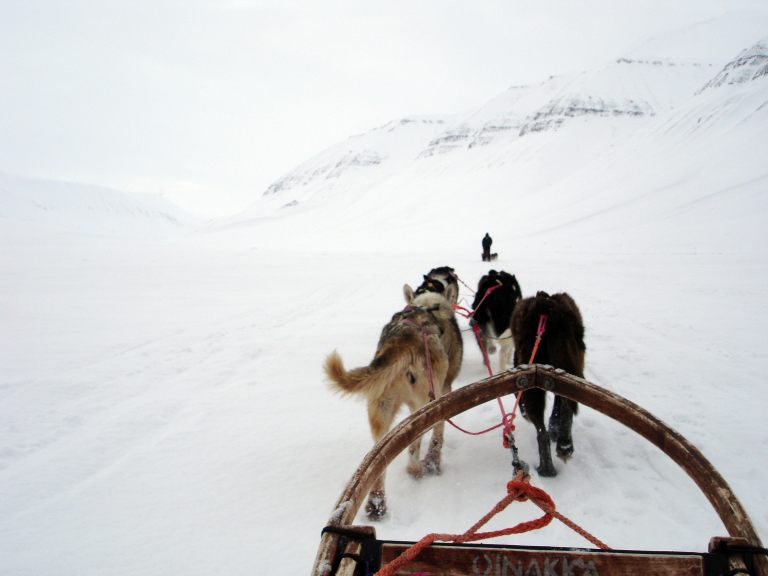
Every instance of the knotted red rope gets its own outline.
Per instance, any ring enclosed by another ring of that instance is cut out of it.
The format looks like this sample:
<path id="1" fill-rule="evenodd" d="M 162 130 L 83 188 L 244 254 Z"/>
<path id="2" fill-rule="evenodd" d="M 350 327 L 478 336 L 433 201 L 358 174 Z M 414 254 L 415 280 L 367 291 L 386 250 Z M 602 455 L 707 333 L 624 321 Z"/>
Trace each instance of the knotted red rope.
<path id="1" fill-rule="evenodd" d="M 610 549 L 607 545 L 566 517 L 556 511 L 555 503 L 545 491 L 530 484 L 530 477 L 519 472 L 514 479 L 507 483 L 507 495 L 501 500 L 484 516 L 463 534 L 432 533 L 425 536 L 377 572 L 373 576 L 392 576 L 405 565 L 413 560 L 425 549 L 437 541 L 459 543 L 465 543 L 514 534 L 519 534 L 545 527 L 555 518 L 567 525 L 599 548 L 606 550 Z M 528 499 L 542 509 L 543 515 L 533 520 L 521 522 L 511 527 L 493 531 L 479 532 L 481 528 L 513 502 L 523 502 Z"/>
<path id="2" fill-rule="evenodd" d="M 507 495 L 500 501 L 484 516 L 463 534 L 432 533 L 425 536 L 391 562 L 376 572 L 375 576 L 391 576 L 406 564 L 412 561 L 426 548 L 437 541 L 463 543 L 512 534 L 518 534 L 541 528 L 549 524 L 554 517 L 555 504 L 546 492 L 531 485 L 526 477 L 520 476 L 507 483 Z M 484 532 L 478 532 L 482 527 L 514 501 L 524 501 L 529 499 L 535 503 L 540 502 L 545 512 L 541 517 L 533 520 L 522 522 L 512 527 L 499 530 Z M 548 507 L 552 512 L 546 511 Z"/>

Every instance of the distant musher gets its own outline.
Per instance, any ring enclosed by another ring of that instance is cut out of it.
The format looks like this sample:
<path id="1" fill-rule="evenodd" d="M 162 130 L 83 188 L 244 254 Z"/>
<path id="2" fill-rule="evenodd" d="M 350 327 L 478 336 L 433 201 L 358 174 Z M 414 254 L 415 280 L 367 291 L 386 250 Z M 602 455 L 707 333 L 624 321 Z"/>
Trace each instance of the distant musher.
<path id="1" fill-rule="evenodd" d="M 483 261 L 491 261 L 492 257 L 491 252 L 491 246 L 493 241 L 487 232 L 486 233 L 482 240 L 482 245 L 483 249 L 482 258 Z"/>

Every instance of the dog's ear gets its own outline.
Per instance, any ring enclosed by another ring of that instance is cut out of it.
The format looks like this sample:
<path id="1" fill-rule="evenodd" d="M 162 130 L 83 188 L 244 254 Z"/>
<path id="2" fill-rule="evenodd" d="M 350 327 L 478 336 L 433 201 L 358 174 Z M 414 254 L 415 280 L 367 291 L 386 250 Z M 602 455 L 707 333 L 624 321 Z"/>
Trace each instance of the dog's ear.
<path id="1" fill-rule="evenodd" d="M 445 288 L 444 298 L 450 302 L 454 302 L 458 300 L 458 290 L 455 284 L 448 284 Z"/>
<path id="2" fill-rule="evenodd" d="M 410 287 L 410 285 L 406 283 L 403 287 L 403 293 L 405 300 L 406 304 L 411 304 L 415 296 L 414 290 Z"/>

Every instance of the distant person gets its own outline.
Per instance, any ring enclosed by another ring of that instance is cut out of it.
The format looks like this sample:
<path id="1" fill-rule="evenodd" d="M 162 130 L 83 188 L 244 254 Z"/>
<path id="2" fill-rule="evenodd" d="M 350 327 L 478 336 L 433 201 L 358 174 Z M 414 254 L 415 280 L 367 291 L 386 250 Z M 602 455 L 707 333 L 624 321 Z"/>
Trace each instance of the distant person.
<path id="1" fill-rule="evenodd" d="M 482 260 L 485 261 L 491 261 L 491 246 L 493 241 L 487 232 L 486 233 L 482 240 L 482 245 L 483 249 Z"/>

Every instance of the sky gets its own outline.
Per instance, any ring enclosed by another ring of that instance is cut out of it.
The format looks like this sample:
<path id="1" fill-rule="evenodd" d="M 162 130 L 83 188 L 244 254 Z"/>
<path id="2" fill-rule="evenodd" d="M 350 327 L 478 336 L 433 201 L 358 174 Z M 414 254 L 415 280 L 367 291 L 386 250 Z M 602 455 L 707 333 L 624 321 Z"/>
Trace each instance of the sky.
<path id="1" fill-rule="evenodd" d="M 757 0 L 680 2 L 619 0 L 543 1 L 522 0 L 462 2 L 440 0 L 375 2 L 287 0 L 172 0 L 104 1 L 4 0 L 0 6 L 0 172 L 96 184 L 131 192 L 161 194 L 186 209 L 214 219 L 242 211 L 272 183 L 301 162 L 345 138 L 407 115 L 460 113 L 480 105 L 512 85 L 532 83 L 557 75 L 592 69 L 616 59 L 649 36 L 672 29 L 684 22 L 716 16 L 733 6 L 759 7 Z"/>

